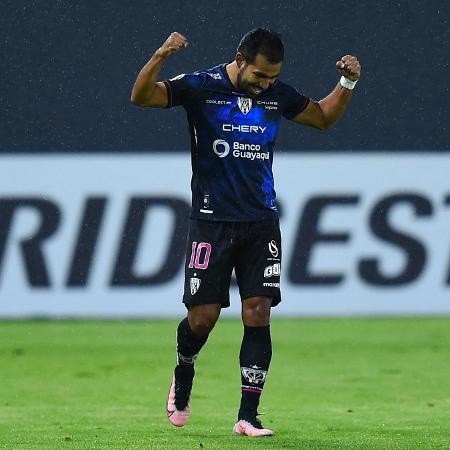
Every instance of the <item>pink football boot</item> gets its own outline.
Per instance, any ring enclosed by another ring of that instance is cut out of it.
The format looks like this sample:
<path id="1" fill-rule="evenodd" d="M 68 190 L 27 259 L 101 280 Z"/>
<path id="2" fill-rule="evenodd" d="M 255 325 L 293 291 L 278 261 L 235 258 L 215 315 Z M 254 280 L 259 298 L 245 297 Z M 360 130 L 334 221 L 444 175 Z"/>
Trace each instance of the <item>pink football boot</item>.
<path id="1" fill-rule="evenodd" d="M 273 430 L 263 428 L 261 422 L 256 417 L 248 420 L 240 420 L 234 425 L 233 430 L 234 435 L 240 435 L 254 437 L 260 437 L 273 436 L 274 434 Z"/>
<path id="2" fill-rule="evenodd" d="M 171 424 L 177 427 L 183 427 L 187 423 L 190 412 L 190 405 L 189 407 L 190 399 L 190 394 L 185 406 L 182 410 L 178 410 L 175 404 L 175 377 L 173 377 L 168 396 L 167 407 L 166 406 L 167 414 L 168 418 Z"/>

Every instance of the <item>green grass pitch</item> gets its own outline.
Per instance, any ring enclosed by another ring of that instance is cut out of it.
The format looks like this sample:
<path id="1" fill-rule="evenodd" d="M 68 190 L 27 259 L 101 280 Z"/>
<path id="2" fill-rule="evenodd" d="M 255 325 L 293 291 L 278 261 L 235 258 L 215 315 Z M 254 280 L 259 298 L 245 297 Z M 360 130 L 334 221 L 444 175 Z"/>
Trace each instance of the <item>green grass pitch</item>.
<path id="1" fill-rule="evenodd" d="M 174 344 L 176 321 L 24 321 L 0 322 L 0 449 L 342 449 L 450 449 L 450 318 L 359 319 L 323 319 L 273 320 L 272 327 L 274 356 L 260 407 L 263 424 L 274 428 L 276 437 L 255 439 L 230 435 L 238 407 L 240 379 L 238 357 L 242 328 L 240 321 L 220 320 L 197 362 L 190 423 L 182 429 L 173 428 L 165 417 L 165 401 L 175 358 Z"/>

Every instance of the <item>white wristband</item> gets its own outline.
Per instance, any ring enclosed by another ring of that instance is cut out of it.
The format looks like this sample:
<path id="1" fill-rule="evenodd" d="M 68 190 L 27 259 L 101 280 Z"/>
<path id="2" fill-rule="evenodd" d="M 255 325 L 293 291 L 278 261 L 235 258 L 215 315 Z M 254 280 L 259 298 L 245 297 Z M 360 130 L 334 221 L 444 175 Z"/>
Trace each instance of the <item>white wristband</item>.
<path id="1" fill-rule="evenodd" d="M 352 90 L 353 90 L 358 80 L 351 80 L 345 77 L 346 76 L 341 76 L 340 81 L 341 86 L 342 86 L 347 89 Z"/>

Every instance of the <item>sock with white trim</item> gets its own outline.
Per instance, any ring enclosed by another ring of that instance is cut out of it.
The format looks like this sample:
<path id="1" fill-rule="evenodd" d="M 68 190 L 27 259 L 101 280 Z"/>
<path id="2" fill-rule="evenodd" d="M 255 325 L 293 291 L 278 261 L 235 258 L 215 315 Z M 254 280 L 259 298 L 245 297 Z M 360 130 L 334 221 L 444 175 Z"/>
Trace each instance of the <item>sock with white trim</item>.
<path id="1" fill-rule="evenodd" d="M 193 366 L 199 352 L 208 339 L 208 335 L 204 336 L 200 336 L 193 332 L 186 317 L 180 323 L 177 330 L 177 366 Z"/>

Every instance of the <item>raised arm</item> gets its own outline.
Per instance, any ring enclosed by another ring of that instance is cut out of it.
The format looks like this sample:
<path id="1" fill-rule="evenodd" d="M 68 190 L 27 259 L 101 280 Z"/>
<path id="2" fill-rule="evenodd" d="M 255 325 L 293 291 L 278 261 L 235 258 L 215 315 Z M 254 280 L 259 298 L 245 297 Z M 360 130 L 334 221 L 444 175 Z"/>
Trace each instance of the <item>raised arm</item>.
<path id="1" fill-rule="evenodd" d="M 320 101 L 311 100 L 306 108 L 291 120 L 297 123 L 311 126 L 322 130 L 330 128 L 336 123 L 343 114 L 352 96 L 352 89 L 360 77 L 361 67 L 356 57 L 349 55 L 345 55 L 341 60 L 336 62 L 336 66 L 343 77 L 331 93 Z"/>
<path id="2" fill-rule="evenodd" d="M 187 38 L 178 32 L 173 32 L 141 70 L 134 84 L 131 95 L 131 102 L 137 106 L 146 107 L 161 107 L 163 108 L 168 106 L 168 95 L 166 85 L 162 82 L 158 82 L 157 79 L 162 66 L 167 57 L 177 52 L 188 45 Z"/>

